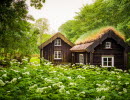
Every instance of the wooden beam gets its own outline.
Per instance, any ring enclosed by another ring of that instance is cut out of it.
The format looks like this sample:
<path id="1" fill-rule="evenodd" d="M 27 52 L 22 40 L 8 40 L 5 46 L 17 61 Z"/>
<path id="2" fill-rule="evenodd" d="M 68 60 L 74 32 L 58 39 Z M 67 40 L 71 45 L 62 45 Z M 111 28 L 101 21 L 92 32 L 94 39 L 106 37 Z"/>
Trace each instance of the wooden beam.
<path id="1" fill-rule="evenodd" d="M 90 65 L 93 65 L 93 54 L 94 53 L 90 52 Z"/>
<path id="2" fill-rule="evenodd" d="M 128 54 L 126 48 L 124 51 L 124 69 L 128 68 L 127 67 L 128 61 Z"/>

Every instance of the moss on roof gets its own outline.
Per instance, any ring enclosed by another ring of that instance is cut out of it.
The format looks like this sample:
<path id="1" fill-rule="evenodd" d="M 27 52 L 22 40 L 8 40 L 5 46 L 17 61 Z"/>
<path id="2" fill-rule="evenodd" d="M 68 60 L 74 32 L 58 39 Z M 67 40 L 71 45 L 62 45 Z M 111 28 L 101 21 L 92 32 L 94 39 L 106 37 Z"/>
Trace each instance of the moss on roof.
<path id="1" fill-rule="evenodd" d="M 110 30 L 111 30 L 118 36 L 124 40 L 125 40 L 125 35 L 114 28 L 115 27 L 107 26 L 109 27 L 105 27 L 91 31 L 88 32 L 80 36 L 80 39 L 79 37 L 75 43 L 76 44 L 81 44 L 89 42 L 91 42 L 100 38 L 101 37 Z"/>

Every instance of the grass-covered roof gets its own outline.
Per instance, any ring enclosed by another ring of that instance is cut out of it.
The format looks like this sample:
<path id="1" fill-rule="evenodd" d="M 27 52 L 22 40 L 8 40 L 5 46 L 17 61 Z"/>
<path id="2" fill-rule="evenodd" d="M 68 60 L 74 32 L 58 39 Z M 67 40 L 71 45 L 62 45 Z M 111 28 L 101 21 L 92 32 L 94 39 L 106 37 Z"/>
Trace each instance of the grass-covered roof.
<path id="1" fill-rule="evenodd" d="M 105 27 L 91 31 L 88 32 L 80 36 L 80 39 L 79 37 L 75 43 L 76 44 L 81 44 L 94 41 L 100 38 L 110 30 L 111 30 L 118 36 L 122 39 L 125 40 L 125 38 L 124 34 L 115 29 L 114 27 L 109 26 L 107 27 L 103 28 Z"/>

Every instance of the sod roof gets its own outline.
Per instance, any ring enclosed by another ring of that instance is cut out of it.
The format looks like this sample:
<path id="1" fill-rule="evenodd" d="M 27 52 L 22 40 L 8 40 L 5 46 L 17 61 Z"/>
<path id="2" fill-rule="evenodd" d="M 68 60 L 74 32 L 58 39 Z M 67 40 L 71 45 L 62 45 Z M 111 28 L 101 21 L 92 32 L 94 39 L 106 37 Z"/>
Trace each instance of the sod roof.
<path id="1" fill-rule="evenodd" d="M 125 40 L 125 38 L 124 34 L 123 34 L 115 29 L 115 28 L 109 26 L 109 27 L 102 28 L 97 30 L 91 31 L 82 35 L 80 38 L 79 37 L 75 43 L 76 44 L 82 44 L 94 41 L 100 38 L 110 30 L 111 30 L 119 37 L 124 40 Z"/>

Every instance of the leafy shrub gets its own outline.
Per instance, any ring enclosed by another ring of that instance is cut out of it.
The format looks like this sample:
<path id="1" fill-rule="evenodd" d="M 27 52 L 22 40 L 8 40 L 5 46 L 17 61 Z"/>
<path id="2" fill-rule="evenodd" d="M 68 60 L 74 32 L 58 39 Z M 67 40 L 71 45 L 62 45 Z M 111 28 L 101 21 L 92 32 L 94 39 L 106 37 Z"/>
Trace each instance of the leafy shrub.
<path id="1" fill-rule="evenodd" d="M 96 66 L 90 65 L 81 65 L 79 69 L 77 64 L 77 68 L 69 68 L 69 65 L 64 66 L 62 65 L 54 66 L 50 63 L 47 62 L 49 61 L 46 61 L 41 63 L 43 64 L 41 65 L 34 63 L 29 63 L 20 68 L 15 65 L 9 68 L 1 68 L 0 71 L 0 99 L 3 100 L 27 100 L 25 99 L 34 100 L 62 100 L 60 99 L 67 100 L 118 100 L 123 100 L 125 97 L 125 100 L 129 100 L 130 96 L 130 70 L 128 71 L 121 71 L 123 70 L 113 68 L 108 71 L 108 69 L 106 68 L 100 68 Z"/>

